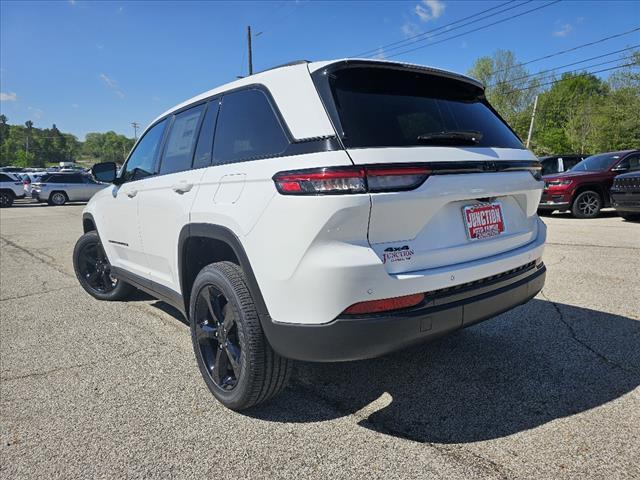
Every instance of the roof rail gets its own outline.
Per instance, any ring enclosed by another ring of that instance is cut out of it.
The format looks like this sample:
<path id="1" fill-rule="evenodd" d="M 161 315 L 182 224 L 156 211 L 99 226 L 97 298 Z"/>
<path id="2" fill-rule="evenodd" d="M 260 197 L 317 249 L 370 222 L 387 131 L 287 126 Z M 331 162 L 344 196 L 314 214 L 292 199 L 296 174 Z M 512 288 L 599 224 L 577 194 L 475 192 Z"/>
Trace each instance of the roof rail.
<path id="1" fill-rule="evenodd" d="M 293 61 L 271 67 L 260 71 L 255 73 L 261 73 L 272 70 L 289 66 L 297 65 L 302 64 L 307 64 L 311 62 L 308 60 L 295 60 Z"/>

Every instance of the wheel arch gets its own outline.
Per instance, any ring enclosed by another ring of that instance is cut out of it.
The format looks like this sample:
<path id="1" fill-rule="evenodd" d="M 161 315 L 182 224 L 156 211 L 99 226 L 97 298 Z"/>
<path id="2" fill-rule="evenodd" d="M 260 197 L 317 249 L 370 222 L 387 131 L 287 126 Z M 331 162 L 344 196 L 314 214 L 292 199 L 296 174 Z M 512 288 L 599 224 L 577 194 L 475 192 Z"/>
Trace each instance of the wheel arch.
<path id="1" fill-rule="evenodd" d="M 605 190 L 602 185 L 595 183 L 591 184 L 587 184 L 581 185 L 577 187 L 573 196 L 572 205 L 578 195 L 585 191 L 590 191 L 588 190 L 594 191 L 599 194 L 603 203 L 604 208 L 604 204 L 608 203 L 608 198 Z"/>
<path id="2" fill-rule="evenodd" d="M 88 213 L 83 213 L 82 217 L 83 231 L 85 233 L 87 233 L 91 231 L 97 231 L 97 229 L 95 221 L 92 214 Z"/>
<path id="3" fill-rule="evenodd" d="M 247 255 L 240 241 L 233 231 L 226 227 L 219 225 L 203 223 L 192 223 L 184 226 L 181 230 L 178 243 L 178 267 L 179 281 L 186 312 L 189 312 L 189 305 L 192 284 L 199 271 L 194 271 L 200 263 L 207 262 L 206 258 L 212 258 L 216 261 L 228 260 L 238 264 L 242 269 L 262 323 L 265 318 L 270 318 L 266 305 Z M 197 248 L 198 241 L 206 246 L 219 249 L 213 253 L 208 249 L 209 257 L 194 256 L 193 248 Z M 198 263 L 193 263 L 195 257 Z"/>

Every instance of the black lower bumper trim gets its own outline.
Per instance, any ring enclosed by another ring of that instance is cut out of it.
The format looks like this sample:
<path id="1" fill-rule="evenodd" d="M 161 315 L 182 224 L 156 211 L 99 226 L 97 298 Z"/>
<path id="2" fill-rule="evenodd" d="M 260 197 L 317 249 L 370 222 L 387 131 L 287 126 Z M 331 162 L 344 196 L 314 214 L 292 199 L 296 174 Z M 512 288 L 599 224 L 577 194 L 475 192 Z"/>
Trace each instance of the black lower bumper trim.
<path id="1" fill-rule="evenodd" d="M 547 269 L 541 264 L 519 275 L 495 284 L 489 290 L 485 287 L 467 290 L 463 293 L 453 293 L 448 303 L 444 297 L 433 306 L 418 310 L 398 312 L 371 318 L 339 318 L 328 324 L 318 325 L 285 324 L 268 320 L 261 322 L 271 346 L 282 356 L 297 360 L 324 362 L 357 360 L 377 357 L 411 345 L 431 340 L 458 329 L 469 326 L 497 315 L 525 303 L 536 295 L 543 287 Z"/>

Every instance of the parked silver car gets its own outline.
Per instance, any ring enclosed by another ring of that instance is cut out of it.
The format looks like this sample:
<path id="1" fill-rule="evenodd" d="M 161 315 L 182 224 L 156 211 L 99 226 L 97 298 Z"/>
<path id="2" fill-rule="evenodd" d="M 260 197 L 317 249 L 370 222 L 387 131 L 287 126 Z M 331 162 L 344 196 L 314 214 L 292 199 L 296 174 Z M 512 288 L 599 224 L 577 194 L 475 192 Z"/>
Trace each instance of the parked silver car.
<path id="1" fill-rule="evenodd" d="M 93 195 L 107 186 L 94 180 L 89 175 L 81 173 L 54 173 L 45 175 L 31 185 L 31 197 L 41 202 L 47 202 L 51 205 L 62 205 L 70 201 L 88 201 Z"/>

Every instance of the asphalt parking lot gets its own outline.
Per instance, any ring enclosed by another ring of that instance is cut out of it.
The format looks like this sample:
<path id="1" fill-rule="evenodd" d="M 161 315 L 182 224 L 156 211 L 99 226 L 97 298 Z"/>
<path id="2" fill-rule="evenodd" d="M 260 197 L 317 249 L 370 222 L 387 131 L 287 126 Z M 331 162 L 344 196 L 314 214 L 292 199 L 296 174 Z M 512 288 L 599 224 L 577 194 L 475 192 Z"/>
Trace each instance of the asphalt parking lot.
<path id="1" fill-rule="evenodd" d="M 548 216 L 549 238 L 544 260 L 549 270 L 544 291 L 529 303 L 503 315 L 430 344 L 374 360 L 340 364 L 297 364 L 290 388 L 272 402 L 242 415 L 222 408 L 208 392 L 197 369 L 186 324 L 174 309 L 141 293 L 132 302 L 99 303 L 81 290 L 72 272 L 71 251 L 81 231 L 81 206 L 49 207 L 21 202 L 0 212 L 0 477 L 5 478 L 204 478 L 516 478 L 640 478 L 640 224 L 626 222 L 609 212 L 596 220 L 576 220 L 566 215 Z"/>

